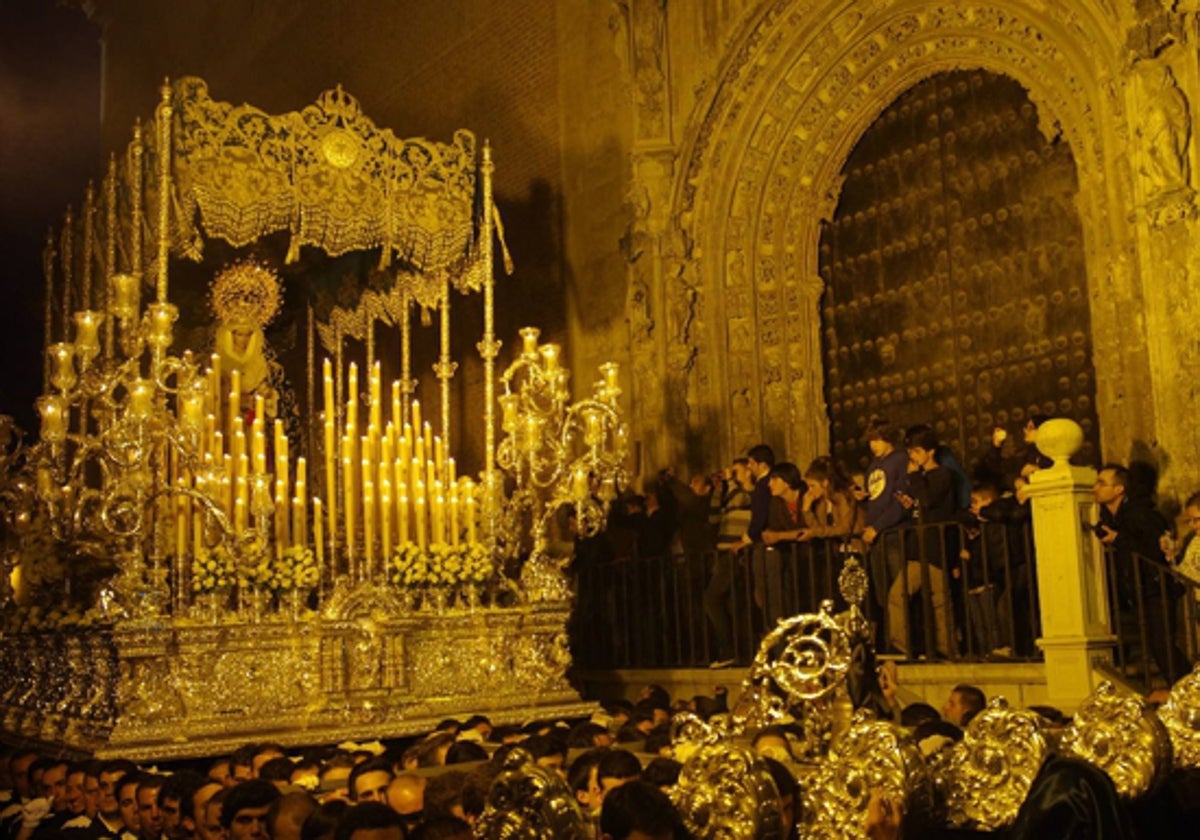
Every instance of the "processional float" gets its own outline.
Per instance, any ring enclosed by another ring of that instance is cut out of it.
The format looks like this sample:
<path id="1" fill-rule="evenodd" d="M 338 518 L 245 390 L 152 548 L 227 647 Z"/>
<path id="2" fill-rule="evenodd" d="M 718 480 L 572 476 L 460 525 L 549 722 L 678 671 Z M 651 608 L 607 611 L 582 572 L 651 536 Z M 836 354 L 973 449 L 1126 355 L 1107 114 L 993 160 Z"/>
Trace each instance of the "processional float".
<path id="1" fill-rule="evenodd" d="M 8 738 L 51 743 L 101 755 L 169 758 L 213 753 L 257 737 L 295 744 L 420 732 L 452 713 L 483 712 L 499 720 L 583 714 L 588 708 L 565 681 L 570 590 L 559 565 L 545 556 L 547 522 L 566 504 L 574 507 L 584 533 L 601 528 L 626 455 L 617 368 L 605 365 L 589 399 L 572 404 L 559 349 L 528 327 L 503 382 L 501 441 L 497 446 L 493 249 L 499 218 L 492 198 L 490 149 L 462 130 L 447 144 L 400 138 L 374 125 L 339 87 L 301 111 L 279 115 L 214 101 L 199 78 L 164 84 L 153 122 L 136 128 L 123 160 L 111 160 L 99 197 L 93 188 L 45 249 L 45 351 L 40 440 L 26 447 L 11 428 L 4 463 L 3 637 L 0 646 L 0 727 Z M 304 319 L 306 407 L 295 404 L 285 371 L 264 342 L 264 329 L 281 306 L 281 270 L 302 258 L 302 249 L 330 256 L 369 254 L 371 283 L 318 314 L 308 301 Z M 452 447 L 451 301 L 454 292 L 483 297 L 481 422 L 482 466 L 474 478 L 461 474 Z M 251 251 L 218 268 L 207 295 L 217 325 L 212 346 L 185 346 L 170 280 L 214 245 Z M 433 421 L 423 413 L 413 369 L 413 317 L 418 310 L 439 317 Z M 375 336 L 382 329 L 400 333 L 399 376 L 387 385 Z M 271 236 L 285 238 L 278 266 L 252 247 Z M 328 357 L 317 363 L 318 339 Z"/>

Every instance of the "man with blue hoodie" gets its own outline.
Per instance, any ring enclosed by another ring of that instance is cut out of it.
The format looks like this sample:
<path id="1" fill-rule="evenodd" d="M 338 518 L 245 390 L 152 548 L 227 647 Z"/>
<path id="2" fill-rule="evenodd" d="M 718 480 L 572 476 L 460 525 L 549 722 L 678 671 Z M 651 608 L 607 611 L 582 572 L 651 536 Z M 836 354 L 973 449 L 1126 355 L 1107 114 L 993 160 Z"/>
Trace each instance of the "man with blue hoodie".
<path id="1" fill-rule="evenodd" d="M 887 594 L 890 585 L 904 566 L 904 538 L 898 529 L 908 521 L 909 512 L 900 499 L 907 491 L 908 454 L 904 449 L 899 448 L 901 430 L 882 418 L 875 418 L 869 424 L 866 435 L 873 458 L 867 469 L 867 483 L 868 499 L 865 523 L 862 539 L 870 552 L 870 574 L 877 603 L 881 607 L 886 606 Z"/>

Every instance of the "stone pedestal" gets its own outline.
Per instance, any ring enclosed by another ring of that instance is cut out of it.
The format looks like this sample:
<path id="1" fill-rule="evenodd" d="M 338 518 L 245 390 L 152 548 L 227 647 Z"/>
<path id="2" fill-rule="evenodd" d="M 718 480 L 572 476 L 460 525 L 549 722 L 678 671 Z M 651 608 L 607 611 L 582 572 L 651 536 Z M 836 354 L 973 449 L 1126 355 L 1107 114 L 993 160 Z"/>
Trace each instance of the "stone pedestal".
<path id="1" fill-rule="evenodd" d="M 1110 629 L 1107 591 L 1103 556 L 1089 528 L 1095 517 L 1092 489 L 1097 475 L 1092 468 L 1070 466 L 1069 459 L 1083 442 L 1082 430 L 1073 420 L 1059 418 L 1044 422 L 1038 433 L 1038 448 L 1055 462 L 1052 467 L 1032 474 L 1028 490 L 1031 499 L 1042 631 L 1038 644 L 1045 656 L 1048 703 L 1069 712 L 1101 681 L 1094 666 L 1111 662 L 1115 638 Z"/>

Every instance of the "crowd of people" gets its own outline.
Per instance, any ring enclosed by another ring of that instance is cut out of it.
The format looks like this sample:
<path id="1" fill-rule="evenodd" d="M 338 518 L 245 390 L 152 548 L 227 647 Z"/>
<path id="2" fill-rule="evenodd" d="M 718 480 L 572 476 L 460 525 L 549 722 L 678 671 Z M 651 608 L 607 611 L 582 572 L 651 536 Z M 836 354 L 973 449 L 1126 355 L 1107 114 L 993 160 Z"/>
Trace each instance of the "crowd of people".
<path id="1" fill-rule="evenodd" d="M 692 837 L 745 836 L 718 834 L 715 813 L 687 814 L 687 797 L 676 796 L 686 752 L 671 740 L 669 718 L 683 710 L 705 719 L 728 713 L 724 692 L 674 702 L 661 686 L 647 685 L 636 702 L 613 701 L 587 720 L 535 722 L 525 726 L 493 726 L 485 716 L 448 720 L 426 735 L 394 742 L 308 749 L 294 754 L 275 743 L 248 744 L 223 757 L 185 763 L 168 770 L 119 759 L 75 761 L 29 749 L 10 749 L 0 754 L 0 834 L 8 840 L 491 840 L 503 837 L 561 837 L 595 840 L 684 840 Z M 1047 808 L 1037 780 L 1010 837 L 1097 837 L 1100 826 L 1116 837 L 1130 837 L 1135 818 L 1164 836 L 1195 817 L 1197 772 L 1176 776 L 1176 787 L 1159 795 L 1152 807 L 1122 803 L 1104 774 L 1079 762 L 1066 762 L 1070 775 L 1087 807 Z M 746 784 L 744 796 L 761 795 L 755 805 L 780 815 L 781 832 L 762 836 L 778 840 L 798 840 L 816 792 L 803 790 L 804 722 L 785 719 L 739 740 L 753 751 L 772 780 L 769 789 Z M 907 694 L 898 683 L 893 662 L 881 671 L 882 712 L 911 733 L 926 757 L 952 746 L 987 702 L 983 692 L 973 685 L 955 685 L 940 710 Z M 905 815 L 903 803 L 874 791 L 862 817 L 863 832 L 870 838 L 962 836 L 931 824 L 929 815 Z M 554 788 L 540 787 L 541 802 L 518 800 L 538 791 L 539 784 L 511 785 L 499 796 L 500 778 L 524 761 L 535 763 Z M 505 808 L 525 814 L 541 809 L 545 822 L 537 834 L 494 819 Z M 1064 726 L 1065 718 L 1054 709 L 1036 708 L 1049 726 Z M 1064 771 L 1060 761 L 1048 763 L 1042 775 Z M 1056 776 L 1042 782 L 1052 790 L 1063 781 Z"/>
<path id="2" fill-rule="evenodd" d="M 778 592 L 787 586 L 812 586 L 813 579 L 788 568 L 802 557 L 838 558 L 847 551 L 864 555 L 872 589 L 866 609 L 877 626 L 878 650 L 907 657 L 1000 659 L 1034 656 L 1039 616 L 1036 601 L 1036 559 L 1031 529 L 1030 478 L 1051 463 L 1036 447 L 1038 429 L 1048 418 L 1034 415 L 1023 425 L 1018 443 L 997 427 L 986 450 L 966 466 L 928 424 L 903 428 L 875 418 L 865 432 L 871 456 L 865 470 L 850 472 L 828 454 L 814 459 L 803 469 L 760 444 L 720 472 L 681 478 L 668 469 L 643 483 L 643 493 L 626 495 L 606 534 L 576 543 L 576 563 L 601 564 L 608 559 L 669 557 L 693 561 L 711 570 L 703 596 L 713 667 L 727 667 L 736 661 L 730 599 L 739 563 L 751 578 L 759 629 L 770 628 L 784 613 Z M 1163 681 L 1172 682 L 1189 669 L 1178 618 L 1182 584 L 1200 578 L 1200 492 L 1185 503 L 1189 536 L 1177 542 L 1166 518 L 1154 508 L 1153 485 L 1119 464 L 1102 467 L 1094 491 L 1100 510 L 1095 532 L 1115 559 L 1112 587 L 1120 614 L 1128 620 L 1138 611 L 1144 618 L 1143 645 Z M 799 600 L 810 605 L 835 595 L 835 572 L 817 576 L 821 590 Z"/>

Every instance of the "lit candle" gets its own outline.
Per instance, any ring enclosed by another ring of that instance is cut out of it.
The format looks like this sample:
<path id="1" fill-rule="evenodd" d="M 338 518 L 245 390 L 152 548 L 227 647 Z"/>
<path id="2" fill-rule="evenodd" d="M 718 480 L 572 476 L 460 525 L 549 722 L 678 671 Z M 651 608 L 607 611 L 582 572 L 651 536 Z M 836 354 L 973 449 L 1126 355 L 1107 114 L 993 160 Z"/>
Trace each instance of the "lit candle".
<path id="1" fill-rule="evenodd" d="M 241 374 L 239 370 L 235 369 L 230 371 L 230 384 L 228 414 L 228 436 L 232 440 L 234 433 L 234 424 L 235 418 L 240 418 L 241 384 Z"/>
<path id="2" fill-rule="evenodd" d="M 473 545 L 476 541 L 476 510 L 474 494 L 469 489 L 465 499 L 465 514 L 467 526 L 467 538 L 468 544 Z"/>
<path id="3" fill-rule="evenodd" d="M 306 459 L 302 457 L 297 459 L 296 474 L 296 479 L 293 492 L 294 505 L 298 506 L 298 516 L 293 527 L 292 541 L 294 545 L 302 546 L 307 545 L 307 476 Z"/>
<path id="4" fill-rule="evenodd" d="M 409 501 L 402 484 L 399 499 L 399 513 L 397 522 L 398 538 L 398 543 L 402 546 L 408 543 L 409 539 L 409 525 L 408 521 L 409 509 Z"/>
<path id="5" fill-rule="evenodd" d="M 209 395 L 211 402 L 209 407 L 209 411 L 216 416 L 223 416 L 220 400 L 222 395 L 221 382 L 221 360 L 219 355 L 215 353 L 211 357 L 209 376 Z"/>
<path id="6" fill-rule="evenodd" d="M 74 364 L 74 348 L 70 343 L 52 343 L 46 350 L 51 366 L 50 382 L 59 390 L 64 392 L 70 390 L 75 384 L 77 380 Z"/>
<path id="7" fill-rule="evenodd" d="M 205 425 L 204 404 L 204 393 L 202 389 L 195 387 L 189 387 L 182 392 L 179 399 L 179 418 L 184 428 L 194 432 L 198 437 Z"/>
<path id="8" fill-rule="evenodd" d="M 240 467 L 239 461 L 245 454 L 245 447 L 246 441 L 243 429 L 242 419 L 240 416 L 234 418 L 233 425 L 231 432 L 231 454 L 233 457 L 235 467 Z"/>
<path id="9" fill-rule="evenodd" d="M 385 569 L 392 550 L 391 531 L 391 524 L 393 505 L 390 488 L 390 483 L 382 483 L 380 487 L 380 499 L 379 506 L 381 523 L 380 528 L 381 562 Z"/>
<path id="10" fill-rule="evenodd" d="M 100 347 L 98 331 L 103 322 L 104 317 L 102 313 L 85 310 L 74 313 L 75 329 L 75 349 L 82 369 L 87 369 L 95 358 L 99 355 Z"/>
<path id="11" fill-rule="evenodd" d="M 255 395 L 255 413 L 252 423 L 251 446 L 254 474 L 262 474 L 266 472 L 266 454 L 265 429 L 264 402 L 262 396 Z"/>
<path id="12" fill-rule="evenodd" d="M 412 402 L 411 409 L 412 421 L 411 419 L 412 430 L 418 434 L 422 426 L 421 423 L 420 401 L 414 398 Z"/>
<path id="13" fill-rule="evenodd" d="M 502 427 L 505 432 L 511 434 L 517 429 L 517 412 L 518 398 L 516 394 L 506 393 L 499 398 L 502 410 Z"/>
<path id="14" fill-rule="evenodd" d="M 585 429 L 584 440 L 587 445 L 593 447 L 598 445 L 602 439 L 602 433 L 601 418 L 597 411 L 589 411 L 584 414 L 585 420 Z"/>
<path id="15" fill-rule="evenodd" d="M 322 500 L 318 497 L 313 497 L 313 523 L 315 554 L 319 571 L 323 574 L 324 552 L 324 542 L 322 508 Z"/>
<path id="16" fill-rule="evenodd" d="M 449 535 L 451 545 L 456 546 L 460 544 L 459 517 L 459 499 L 457 488 L 452 484 L 450 485 L 449 508 Z"/>
<path id="17" fill-rule="evenodd" d="M 39 399 L 37 404 L 41 419 L 41 437 L 51 443 L 58 443 L 66 439 L 67 429 L 67 411 L 64 399 L 56 395 L 45 395 Z"/>
<path id="18" fill-rule="evenodd" d="M 239 480 L 239 488 L 234 505 L 234 530 L 236 535 L 240 537 L 244 532 L 246 528 L 247 516 L 246 512 L 247 510 L 246 500 L 242 494 L 244 490 L 244 480 Z"/>
<path id="19" fill-rule="evenodd" d="M 432 541 L 437 542 L 446 542 L 445 529 L 445 501 L 443 495 L 437 494 L 434 500 L 433 527 L 433 534 Z"/>
<path id="20" fill-rule="evenodd" d="M 343 476 L 344 480 L 343 486 L 345 515 L 345 540 L 348 565 L 353 579 L 354 574 L 355 534 L 356 523 L 354 502 L 355 492 L 351 478 L 353 474 L 351 460 L 349 455 L 344 455 L 342 461 Z"/>
<path id="21" fill-rule="evenodd" d="M 370 400 L 370 418 L 369 429 L 373 429 L 377 432 L 382 427 L 381 410 L 382 405 L 381 388 L 381 370 L 379 361 L 375 361 L 372 366 L 369 378 Z"/>
<path id="22" fill-rule="evenodd" d="M 274 502 L 274 541 L 276 558 L 281 558 L 286 547 L 290 544 L 289 537 L 289 530 L 290 508 L 286 485 L 281 481 L 277 479 L 275 483 Z"/>
<path id="23" fill-rule="evenodd" d="M 392 386 L 392 422 L 396 427 L 400 427 L 404 421 L 401 408 L 401 390 L 399 380 L 394 380 Z"/>
<path id="24" fill-rule="evenodd" d="M 293 546 L 303 547 L 306 543 L 305 524 L 305 510 L 304 499 L 299 496 L 293 496 L 292 501 L 292 518 L 291 541 Z"/>
<path id="25" fill-rule="evenodd" d="M 538 350 L 538 338 L 540 334 L 540 330 L 535 327 L 520 328 L 519 333 L 523 342 L 523 356 L 530 357 L 536 358 Z"/>
<path id="26" fill-rule="evenodd" d="M 366 570 L 369 577 L 374 557 L 374 541 L 375 531 L 374 524 L 375 504 L 373 483 L 369 481 L 364 481 L 363 488 L 363 517 L 364 539 L 364 558 Z"/>
<path id="27" fill-rule="evenodd" d="M 154 390 L 151 381 L 140 379 L 136 379 L 129 385 L 128 394 L 127 410 L 132 418 L 141 420 L 147 418 L 152 410 Z"/>
<path id="28" fill-rule="evenodd" d="M 275 477 L 277 481 L 282 481 L 286 487 L 290 483 L 289 476 L 289 451 L 288 440 L 281 420 L 275 420 L 274 425 L 274 450 L 276 466 L 276 472 Z"/>
<path id="29" fill-rule="evenodd" d="M 418 487 L 418 494 L 415 498 L 414 503 L 415 517 L 417 537 L 417 544 L 423 551 L 426 547 L 426 507 L 423 495 Z"/>
<path id="30" fill-rule="evenodd" d="M 113 290 L 113 297 L 111 307 L 112 314 L 122 320 L 128 320 L 136 317 L 140 308 L 140 277 L 132 274 L 114 274 L 111 279 Z"/>
<path id="31" fill-rule="evenodd" d="M 357 427 L 358 419 L 358 372 L 356 363 L 351 362 L 349 366 L 348 375 L 348 390 L 346 410 L 346 416 L 347 434 L 351 428 Z"/>

